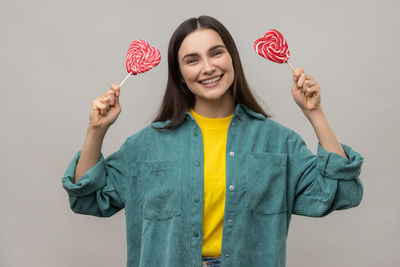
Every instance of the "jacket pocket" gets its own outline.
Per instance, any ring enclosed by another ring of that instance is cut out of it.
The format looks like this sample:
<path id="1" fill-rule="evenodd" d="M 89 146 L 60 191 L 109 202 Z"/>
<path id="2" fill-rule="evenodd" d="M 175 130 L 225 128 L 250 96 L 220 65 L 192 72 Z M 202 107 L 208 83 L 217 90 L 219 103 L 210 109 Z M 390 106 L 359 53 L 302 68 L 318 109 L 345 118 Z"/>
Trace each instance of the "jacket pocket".
<path id="1" fill-rule="evenodd" d="M 249 152 L 246 156 L 246 173 L 247 193 L 246 191 L 247 208 L 248 208 L 258 213 L 265 214 L 274 214 L 283 212 L 287 210 L 286 197 L 286 189 L 287 185 L 286 180 L 286 169 L 287 155 L 283 154 L 260 152 Z"/>
<path id="2" fill-rule="evenodd" d="M 143 161 L 139 163 L 140 173 L 142 183 L 143 215 L 144 218 L 155 220 L 165 220 L 181 215 L 182 195 L 181 165 L 180 165 L 178 160 L 167 159 L 169 160 L 151 161 Z"/>

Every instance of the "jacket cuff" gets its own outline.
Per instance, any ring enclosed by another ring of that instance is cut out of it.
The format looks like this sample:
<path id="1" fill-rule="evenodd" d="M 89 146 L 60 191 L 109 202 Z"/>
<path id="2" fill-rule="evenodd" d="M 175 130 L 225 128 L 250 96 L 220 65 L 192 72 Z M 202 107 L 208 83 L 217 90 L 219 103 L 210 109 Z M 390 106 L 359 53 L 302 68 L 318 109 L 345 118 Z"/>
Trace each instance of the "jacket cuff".
<path id="1" fill-rule="evenodd" d="M 70 195 L 78 196 L 82 196 L 90 194 L 102 188 L 106 185 L 105 165 L 106 163 L 104 157 L 102 153 L 100 153 L 100 158 L 97 163 L 82 176 L 76 184 L 74 184 L 75 170 L 81 154 L 81 150 L 76 153 L 76 154 L 69 165 L 62 179 L 63 187 Z"/>
<path id="2" fill-rule="evenodd" d="M 317 166 L 319 171 L 324 177 L 334 179 L 351 180 L 359 177 L 361 170 L 361 166 L 364 160 L 360 154 L 356 152 L 350 147 L 346 145 L 342 144 L 341 145 L 345 152 L 349 159 L 347 159 L 340 155 L 332 152 L 327 152 L 318 142 L 317 155 L 318 159 Z"/>

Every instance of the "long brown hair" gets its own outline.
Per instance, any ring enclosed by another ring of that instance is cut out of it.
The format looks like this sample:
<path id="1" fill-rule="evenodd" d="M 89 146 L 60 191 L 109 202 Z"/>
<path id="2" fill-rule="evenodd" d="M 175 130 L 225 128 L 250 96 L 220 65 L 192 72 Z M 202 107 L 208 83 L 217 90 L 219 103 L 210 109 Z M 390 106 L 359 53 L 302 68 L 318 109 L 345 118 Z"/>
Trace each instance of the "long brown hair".
<path id="1" fill-rule="evenodd" d="M 191 108 L 193 108 L 195 103 L 195 95 L 188 89 L 186 84 L 182 82 L 178 58 L 178 52 L 183 41 L 186 36 L 198 29 L 210 29 L 214 30 L 219 34 L 231 56 L 234 70 L 234 79 L 231 88 L 235 106 L 239 103 L 244 105 L 254 111 L 262 114 L 266 117 L 270 117 L 257 102 L 248 85 L 243 70 L 238 51 L 233 39 L 227 29 L 218 21 L 214 18 L 209 16 L 199 16 L 201 17 L 187 19 L 177 28 L 170 39 L 168 51 L 168 79 L 164 96 L 157 117 L 152 121 L 155 122 L 170 120 L 164 127 L 154 129 L 172 129 L 177 127 L 184 121 L 186 112 Z"/>

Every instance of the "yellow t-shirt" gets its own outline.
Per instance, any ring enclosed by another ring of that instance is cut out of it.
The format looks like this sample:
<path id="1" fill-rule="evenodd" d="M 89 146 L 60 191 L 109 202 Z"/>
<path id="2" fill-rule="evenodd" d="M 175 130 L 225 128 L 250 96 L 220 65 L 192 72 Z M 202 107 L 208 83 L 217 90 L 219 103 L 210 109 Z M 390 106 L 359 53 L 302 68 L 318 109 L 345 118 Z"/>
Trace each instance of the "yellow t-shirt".
<path id="1" fill-rule="evenodd" d="M 225 204 L 226 182 L 226 146 L 228 127 L 233 114 L 231 116 L 223 118 L 210 118 L 204 117 L 196 113 L 191 108 L 190 112 L 198 124 L 201 130 L 203 139 L 204 159 L 204 192 L 203 215 L 203 234 L 202 257 L 219 257 L 221 252 L 221 248 L 223 228 L 223 221 Z"/>

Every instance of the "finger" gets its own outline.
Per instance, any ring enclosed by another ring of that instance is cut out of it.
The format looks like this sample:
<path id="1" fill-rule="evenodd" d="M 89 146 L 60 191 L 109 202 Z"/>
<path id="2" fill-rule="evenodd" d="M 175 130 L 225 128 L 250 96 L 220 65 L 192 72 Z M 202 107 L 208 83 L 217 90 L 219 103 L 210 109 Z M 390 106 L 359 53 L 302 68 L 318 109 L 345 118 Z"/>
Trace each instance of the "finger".
<path id="1" fill-rule="evenodd" d="M 118 106 L 119 106 L 119 100 L 120 90 L 120 86 L 116 84 L 112 84 L 111 87 L 111 89 L 114 93 L 114 98 L 113 96 L 114 102 L 114 104 Z"/>
<path id="2" fill-rule="evenodd" d="M 114 105 L 119 106 L 119 91 L 116 91 L 114 94 Z"/>
<path id="3" fill-rule="evenodd" d="M 116 93 L 117 96 L 119 96 L 120 92 L 120 86 L 116 84 L 111 84 L 111 87 L 110 87 L 113 92 Z"/>
<path id="4" fill-rule="evenodd" d="M 306 97 L 309 97 L 311 94 L 311 88 L 307 88 L 305 94 Z"/>
<path id="5" fill-rule="evenodd" d="M 99 113 L 103 115 L 107 114 L 108 109 L 106 105 L 102 103 L 99 99 L 96 99 L 94 102 L 95 107 L 101 112 Z"/>
<path id="6" fill-rule="evenodd" d="M 99 96 L 99 100 L 104 106 L 105 104 L 106 110 L 109 110 L 110 108 L 110 100 L 108 95 L 106 94 L 104 95 L 100 97 Z"/>
<path id="7" fill-rule="evenodd" d="M 315 86 L 307 88 L 306 92 L 306 96 L 309 97 L 315 94 L 318 94 L 319 90 L 319 87 L 318 86 Z"/>
<path id="8" fill-rule="evenodd" d="M 298 94 L 297 93 L 300 88 L 297 87 L 296 83 L 294 83 L 291 88 L 291 92 L 294 94 Z"/>
<path id="9" fill-rule="evenodd" d="M 111 101 L 108 94 L 107 93 L 105 94 L 99 98 L 100 102 L 107 106 L 110 106 L 110 101 Z"/>
<path id="10" fill-rule="evenodd" d="M 293 79 L 296 83 L 297 82 L 301 74 L 304 73 L 304 69 L 302 68 L 298 68 L 294 71 L 293 75 Z"/>
<path id="11" fill-rule="evenodd" d="M 308 80 L 306 79 L 303 84 L 302 91 L 305 92 L 307 91 L 307 89 L 315 85 L 316 83 L 317 85 L 316 81 L 312 80 Z"/>
<path id="12" fill-rule="evenodd" d="M 306 78 L 306 80 L 314 80 L 314 78 L 306 73 L 305 72 Z"/>
<path id="13" fill-rule="evenodd" d="M 300 77 L 297 82 L 297 86 L 299 87 L 303 87 L 304 82 L 306 78 L 306 75 L 303 73 L 301 73 Z"/>
<path id="14" fill-rule="evenodd" d="M 115 90 L 120 88 L 119 85 L 112 83 L 110 87 L 112 90 Z"/>
<path id="15" fill-rule="evenodd" d="M 109 90 L 107 93 L 107 96 L 109 100 L 109 103 L 112 107 L 114 104 L 114 99 L 115 101 L 114 92 L 113 90 Z"/>
<path id="16" fill-rule="evenodd" d="M 102 115 L 106 115 L 109 109 L 109 106 L 102 103 L 100 104 L 104 104 L 100 106 L 100 112 Z"/>
<path id="17" fill-rule="evenodd" d="M 317 82 L 314 80 L 313 79 L 309 79 L 307 78 L 304 83 L 304 85 L 306 88 L 314 86 Z"/>

